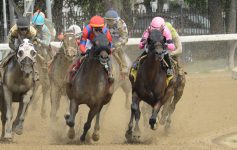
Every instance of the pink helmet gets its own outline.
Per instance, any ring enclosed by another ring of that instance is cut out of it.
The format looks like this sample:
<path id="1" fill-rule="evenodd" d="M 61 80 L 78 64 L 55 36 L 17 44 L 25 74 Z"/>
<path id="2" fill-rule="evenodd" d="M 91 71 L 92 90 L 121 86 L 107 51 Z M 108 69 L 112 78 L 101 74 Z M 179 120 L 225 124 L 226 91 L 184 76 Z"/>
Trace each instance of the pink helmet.
<path id="1" fill-rule="evenodd" d="M 159 29 L 157 30 L 161 29 L 161 26 L 162 28 L 165 24 L 165 22 L 163 18 L 161 17 L 156 17 L 154 18 L 153 18 L 150 24 L 151 29 Z"/>

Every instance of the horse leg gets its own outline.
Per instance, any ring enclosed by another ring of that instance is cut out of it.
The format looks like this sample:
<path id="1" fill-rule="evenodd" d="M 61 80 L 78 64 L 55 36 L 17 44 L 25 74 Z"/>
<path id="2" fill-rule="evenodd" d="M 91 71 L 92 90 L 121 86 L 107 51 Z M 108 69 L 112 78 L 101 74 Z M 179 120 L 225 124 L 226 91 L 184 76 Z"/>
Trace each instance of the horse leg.
<path id="1" fill-rule="evenodd" d="M 66 123 L 70 128 L 68 132 L 68 136 L 71 140 L 72 139 L 75 137 L 75 132 L 74 128 L 75 122 L 75 117 L 78 111 L 78 105 L 74 99 L 73 98 L 70 102 L 70 109 L 69 107 L 70 111 L 70 115 L 69 116 L 65 116 Z"/>
<path id="2" fill-rule="evenodd" d="M 83 143 L 85 140 L 86 135 L 91 126 L 91 123 L 94 117 L 98 112 L 99 114 L 99 110 L 100 111 L 102 107 L 100 106 L 97 107 L 92 109 L 91 107 L 90 109 L 86 123 L 84 125 L 84 129 L 83 133 L 80 138 L 80 139 Z"/>
<path id="3" fill-rule="evenodd" d="M 186 80 L 185 79 L 185 75 L 179 75 L 177 81 L 178 86 L 175 88 L 173 101 L 171 102 L 170 113 L 171 114 L 174 112 L 175 108 L 176 105 L 181 98 L 182 97 L 185 84 Z"/>
<path id="4" fill-rule="evenodd" d="M 56 120 L 56 115 L 59 107 L 60 99 L 60 89 L 53 84 L 50 91 L 51 106 L 51 110 L 50 115 L 51 120 Z"/>
<path id="5" fill-rule="evenodd" d="M 1 117 L 2 127 L 2 131 L 1 138 L 4 138 L 5 129 L 6 117 L 6 108 L 3 106 L 5 105 L 1 106 Z"/>
<path id="6" fill-rule="evenodd" d="M 137 117 L 136 120 L 137 125 L 138 123 L 138 117 L 141 117 L 137 115 L 141 115 L 139 114 L 138 107 L 139 99 L 136 93 L 134 92 L 133 91 L 132 98 L 131 111 L 131 115 L 130 120 L 128 126 L 128 130 L 126 132 L 125 136 L 128 141 L 132 141 L 133 131 L 132 132 L 133 126 L 133 120 L 135 116 Z M 137 133 L 139 128 L 138 125 L 136 131 L 137 129 Z"/>
<path id="7" fill-rule="evenodd" d="M 136 105 L 137 108 L 135 110 L 135 120 L 136 122 L 134 130 L 133 138 L 137 141 L 140 139 L 141 135 L 139 124 L 140 116 L 141 113 L 140 108 L 140 100 L 136 100 L 137 106 Z"/>
<path id="8" fill-rule="evenodd" d="M 31 106 L 33 111 L 37 110 L 38 106 L 37 108 L 39 99 L 40 96 L 39 93 L 40 85 L 42 85 L 38 82 L 36 82 L 35 89 L 34 93 L 32 97 L 32 102 Z"/>
<path id="9" fill-rule="evenodd" d="M 178 97 L 174 96 L 172 101 L 169 105 L 168 110 L 167 108 L 167 113 L 163 116 L 166 116 L 165 121 L 165 129 L 167 133 L 170 128 L 171 120 L 171 116 L 173 113 L 175 109 L 175 107 L 181 97 Z"/>
<path id="10" fill-rule="evenodd" d="M 167 89 L 164 97 L 162 103 L 163 101 L 164 107 L 162 113 L 161 119 L 160 120 L 160 124 L 164 124 L 165 122 L 165 130 L 168 131 L 167 129 L 169 129 L 170 125 L 169 125 L 171 121 L 170 118 L 170 109 L 171 105 L 175 98 L 174 95 L 174 91 L 173 87 L 168 87 L 168 89 Z"/>
<path id="11" fill-rule="evenodd" d="M 124 81 L 126 82 L 121 85 L 123 91 L 124 91 L 126 99 L 125 104 L 125 108 L 129 109 L 129 98 L 131 91 L 131 86 L 129 82 L 130 81 Z"/>
<path id="12" fill-rule="evenodd" d="M 43 85 L 42 86 L 42 90 L 43 96 L 41 108 L 41 117 L 45 119 L 47 117 L 46 112 L 46 108 L 45 104 L 48 92 L 49 88 L 48 89 L 49 85 L 45 84 Z"/>
<path id="13" fill-rule="evenodd" d="M 157 122 L 158 114 L 162 104 L 161 103 L 160 99 L 153 107 L 152 114 L 149 121 L 150 127 L 152 130 L 156 130 L 157 126 Z"/>
<path id="14" fill-rule="evenodd" d="M 5 129 L 4 138 L 8 140 L 11 140 L 12 138 L 12 124 L 11 122 L 13 114 L 12 113 L 12 94 L 9 90 L 5 85 L 3 85 L 4 93 L 4 102 L 6 110 L 6 118 Z"/>
<path id="15" fill-rule="evenodd" d="M 34 88 L 33 90 L 33 88 L 30 90 L 24 95 L 23 100 L 23 107 L 21 112 L 17 112 L 20 113 L 19 121 L 15 128 L 15 133 L 19 135 L 21 135 L 23 132 L 23 125 L 25 117 L 25 115 L 27 111 L 29 104 L 32 98 Z"/>
<path id="16" fill-rule="evenodd" d="M 23 102 L 19 102 L 19 106 L 16 118 L 15 119 L 13 122 L 13 126 L 12 127 L 14 132 L 16 127 L 19 123 L 19 119 L 23 108 Z"/>
<path id="17" fill-rule="evenodd" d="M 100 125 L 100 115 L 101 109 L 96 115 L 96 120 L 94 128 L 94 132 L 93 133 L 92 138 L 94 141 L 98 141 L 100 137 L 99 135 Z"/>
<path id="18" fill-rule="evenodd" d="M 65 117 L 69 117 L 70 115 L 70 101 L 68 97 L 66 96 L 67 105 Z"/>

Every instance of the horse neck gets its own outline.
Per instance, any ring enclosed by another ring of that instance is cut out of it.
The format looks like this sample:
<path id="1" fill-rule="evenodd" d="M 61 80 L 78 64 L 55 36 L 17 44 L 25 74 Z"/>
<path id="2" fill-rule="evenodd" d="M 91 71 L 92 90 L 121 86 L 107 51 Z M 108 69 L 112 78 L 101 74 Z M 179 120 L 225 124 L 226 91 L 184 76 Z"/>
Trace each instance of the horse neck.
<path id="1" fill-rule="evenodd" d="M 151 80 L 152 79 L 161 71 L 161 69 L 160 60 L 157 59 L 157 55 L 155 51 L 150 51 L 152 52 L 148 52 L 148 55 L 146 60 L 146 64 L 145 71 Z"/>
<path id="2" fill-rule="evenodd" d="M 86 59 L 81 66 L 79 70 L 78 78 L 79 78 L 83 79 L 80 81 L 85 83 L 81 85 L 85 85 L 85 84 L 93 82 L 95 84 L 101 81 L 101 79 L 105 79 L 105 72 L 102 65 L 100 64 L 99 60 L 96 59 L 92 56 L 90 56 L 87 58 Z"/>
<path id="3" fill-rule="evenodd" d="M 22 80 L 23 77 L 24 79 L 24 74 L 22 70 L 21 69 L 20 65 L 17 60 L 15 56 L 11 61 L 10 59 L 10 61 L 7 68 L 7 72 L 12 74 L 13 76 L 16 75 L 17 75 L 17 79 Z"/>

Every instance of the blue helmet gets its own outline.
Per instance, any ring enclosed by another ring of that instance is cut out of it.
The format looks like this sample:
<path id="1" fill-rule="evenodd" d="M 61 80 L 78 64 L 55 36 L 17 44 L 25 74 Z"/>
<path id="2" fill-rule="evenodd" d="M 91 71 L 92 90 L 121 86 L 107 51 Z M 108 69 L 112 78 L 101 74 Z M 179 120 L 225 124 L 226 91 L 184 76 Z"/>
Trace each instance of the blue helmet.
<path id="1" fill-rule="evenodd" d="M 118 19 L 119 17 L 118 13 L 114 10 L 109 10 L 105 13 L 105 17 L 103 18 L 108 19 Z"/>
<path id="2" fill-rule="evenodd" d="M 32 19 L 32 24 L 35 25 L 44 25 L 45 24 L 45 20 L 43 16 L 37 13 L 37 14 L 34 15 Z"/>

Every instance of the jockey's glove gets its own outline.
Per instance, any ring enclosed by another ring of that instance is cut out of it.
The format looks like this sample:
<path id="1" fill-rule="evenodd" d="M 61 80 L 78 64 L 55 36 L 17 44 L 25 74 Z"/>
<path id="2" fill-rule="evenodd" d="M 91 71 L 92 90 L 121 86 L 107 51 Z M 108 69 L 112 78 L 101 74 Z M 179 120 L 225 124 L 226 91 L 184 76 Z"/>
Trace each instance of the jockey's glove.
<path id="1" fill-rule="evenodd" d="M 81 56 L 85 56 L 87 54 L 85 53 L 81 53 Z"/>

